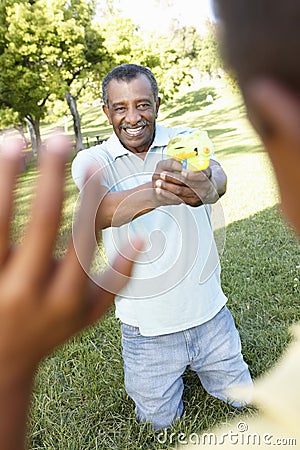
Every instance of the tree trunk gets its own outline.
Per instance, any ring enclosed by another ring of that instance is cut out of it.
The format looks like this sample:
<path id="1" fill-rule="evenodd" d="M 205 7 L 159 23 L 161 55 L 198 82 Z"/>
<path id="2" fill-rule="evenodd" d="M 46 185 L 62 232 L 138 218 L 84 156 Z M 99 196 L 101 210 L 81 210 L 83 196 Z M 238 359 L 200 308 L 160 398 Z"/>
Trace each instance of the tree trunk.
<path id="1" fill-rule="evenodd" d="M 81 128 L 80 117 L 78 112 L 77 105 L 75 97 L 73 97 L 69 91 L 67 91 L 65 97 L 70 110 L 70 112 L 73 118 L 73 122 L 75 137 L 76 142 L 75 147 L 76 153 L 84 148 L 82 137 Z"/>
<path id="2" fill-rule="evenodd" d="M 32 119 L 31 117 L 26 117 L 25 119 L 28 126 L 31 139 L 32 149 L 33 152 L 36 156 L 41 146 L 40 122 L 39 118 Z"/>
<path id="3" fill-rule="evenodd" d="M 19 124 L 14 126 L 14 129 L 18 130 L 17 131 L 21 136 L 24 142 L 24 144 L 27 150 L 28 146 L 28 140 L 27 140 L 25 135 L 23 123 L 22 122 Z"/>

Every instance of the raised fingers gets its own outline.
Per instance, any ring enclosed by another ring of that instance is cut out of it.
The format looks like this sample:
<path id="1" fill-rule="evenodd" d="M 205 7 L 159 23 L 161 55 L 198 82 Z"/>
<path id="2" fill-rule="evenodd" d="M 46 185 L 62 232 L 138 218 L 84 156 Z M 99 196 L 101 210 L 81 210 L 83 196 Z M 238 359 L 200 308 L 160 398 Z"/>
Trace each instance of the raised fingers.
<path id="1" fill-rule="evenodd" d="M 91 263 L 93 258 L 94 250 L 97 244 L 95 227 L 97 211 L 101 202 L 101 195 L 99 175 L 99 171 L 95 168 L 91 167 L 86 176 L 86 182 L 81 192 L 80 201 L 80 207 L 76 215 L 77 216 L 73 224 L 72 237 L 65 260 L 63 262 L 63 268 L 62 275 L 72 290 L 81 289 L 82 285 L 85 283 L 89 273 Z"/>
<path id="2" fill-rule="evenodd" d="M 19 172 L 21 159 L 21 153 L 23 146 L 23 141 L 15 139 L 3 137 L 0 143 L 0 266 L 5 261 L 9 248 L 9 238 L 12 214 L 12 207 L 13 203 L 12 199 L 17 173 Z"/>
<path id="3" fill-rule="evenodd" d="M 89 325 L 93 323 L 101 317 L 111 305 L 117 293 L 118 293 L 125 287 L 129 280 L 132 272 L 133 266 L 139 254 L 142 250 L 144 245 L 144 240 L 137 237 L 130 242 L 131 243 L 122 248 L 115 259 L 111 267 L 108 269 L 101 275 L 90 285 L 89 296 L 89 308 L 85 325 Z"/>
<path id="4" fill-rule="evenodd" d="M 128 282 L 134 262 L 143 245 L 143 241 L 139 239 L 132 240 L 131 244 L 121 249 L 111 267 L 101 275 L 88 275 L 96 243 L 95 228 L 95 222 L 96 214 L 101 198 L 100 182 L 97 168 L 91 168 L 87 176 L 87 181 L 82 191 L 79 211 L 73 229 L 73 235 L 67 254 L 61 263 L 56 275 L 51 291 L 52 306 L 56 303 L 56 307 L 52 309 L 52 315 L 64 323 L 63 340 L 84 327 L 91 324 L 101 317 L 111 305 L 115 296 Z"/>
<path id="5" fill-rule="evenodd" d="M 19 255 L 19 259 L 27 273 L 37 279 L 46 275 L 51 261 L 51 257 L 57 236 L 58 229 L 60 224 L 61 213 L 64 194 L 63 190 L 65 178 L 65 164 L 69 157 L 71 146 L 69 139 L 65 136 L 56 136 L 49 139 L 41 156 L 40 173 L 37 184 L 36 193 L 33 203 L 30 220 L 27 229 L 22 250 Z"/>

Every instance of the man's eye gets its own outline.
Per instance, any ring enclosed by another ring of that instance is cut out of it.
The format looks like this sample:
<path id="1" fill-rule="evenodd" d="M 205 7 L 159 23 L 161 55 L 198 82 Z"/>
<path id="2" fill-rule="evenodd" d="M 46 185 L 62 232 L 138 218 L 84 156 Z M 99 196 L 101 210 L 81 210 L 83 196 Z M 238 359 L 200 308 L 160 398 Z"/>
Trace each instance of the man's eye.
<path id="1" fill-rule="evenodd" d="M 150 105 L 146 103 L 144 104 L 142 104 L 138 105 L 138 109 L 142 109 L 141 110 L 147 109 Z"/>

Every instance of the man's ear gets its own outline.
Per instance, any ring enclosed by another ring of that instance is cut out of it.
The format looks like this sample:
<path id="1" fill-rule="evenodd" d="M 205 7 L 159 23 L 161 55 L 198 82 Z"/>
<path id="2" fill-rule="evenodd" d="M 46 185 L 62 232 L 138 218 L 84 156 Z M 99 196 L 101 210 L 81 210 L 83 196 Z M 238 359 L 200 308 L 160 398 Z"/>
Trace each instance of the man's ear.
<path id="1" fill-rule="evenodd" d="M 102 106 L 103 111 L 107 117 L 109 121 L 110 125 L 112 125 L 111 116 L 110 118 L 109 108 L 105 105 Z"/>
<path id="2" fill-rule="evenodd" d="M 161 103 L 161 99 L 159 96 L 156 102 L 156 117 L 157 119 L 159 108 Z"/>

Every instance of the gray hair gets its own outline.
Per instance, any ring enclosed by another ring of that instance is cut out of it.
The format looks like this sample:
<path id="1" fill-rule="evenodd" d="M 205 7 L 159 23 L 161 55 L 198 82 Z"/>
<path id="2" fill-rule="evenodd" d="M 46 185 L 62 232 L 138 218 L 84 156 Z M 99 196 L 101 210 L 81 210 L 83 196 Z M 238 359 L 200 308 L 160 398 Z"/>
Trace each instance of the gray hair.
<path id="1" fill-rule="evenodd" d="M 102 85 L 102 100 L 104 105 L 108 107 L 108 85 L 111 80 L 120 80 L 128 82 L 136 78 L 141 75 L 145 75 L 148 79 L 151 85 L 151 86 L 155 101 L 158 99 L 158 87 L 157 82 L 152 72 L 148 68 L 134 64 L 123 64 L 118 66 L 117 66 L 108 73 L 103 80 Z"/>

